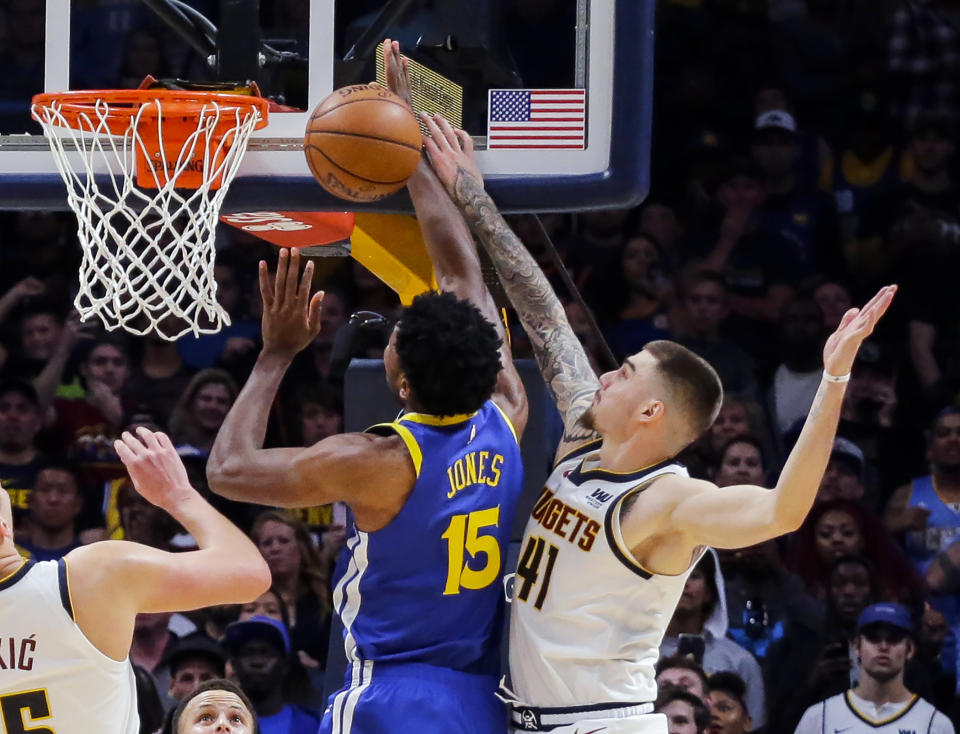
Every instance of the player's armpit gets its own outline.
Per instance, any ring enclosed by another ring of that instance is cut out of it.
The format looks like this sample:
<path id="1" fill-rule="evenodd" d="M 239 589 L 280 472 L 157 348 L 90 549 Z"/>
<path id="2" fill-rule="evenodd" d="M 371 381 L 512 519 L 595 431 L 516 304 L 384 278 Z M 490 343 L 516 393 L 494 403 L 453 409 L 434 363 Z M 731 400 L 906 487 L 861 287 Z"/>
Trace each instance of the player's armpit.
<path id="1" fill-rule="evenodd" d="M 365 504 L 368 496 L 387 496 L 393 487 L 410 489 L 416 478 L 413 461 L 399 437 L 384 437 L 366 433 L 346 433 L 332 436 L 305 448 L 258 449 L 247 456 L 230 457 L 215 466 L 208 465 L 207 475 L 211 489 L 218 494 L 234 500 L 284 507 L 306 507 L 338 501 Z"/>
<path id="2" fill-rule="evenodd" d="M 676 503 L 669 515 L 669 522 L 676 530 L 689 536 L 694 545 L 706 545 L 723 549 L 733 549 L 751 546 L 797 529 L 776 516 L 776 491 L 750 485 L 738 485 L 719 488 L 710 482 L 684 477 L 665 477 L 658 482 L 658 490 L 676 497 Z"/>

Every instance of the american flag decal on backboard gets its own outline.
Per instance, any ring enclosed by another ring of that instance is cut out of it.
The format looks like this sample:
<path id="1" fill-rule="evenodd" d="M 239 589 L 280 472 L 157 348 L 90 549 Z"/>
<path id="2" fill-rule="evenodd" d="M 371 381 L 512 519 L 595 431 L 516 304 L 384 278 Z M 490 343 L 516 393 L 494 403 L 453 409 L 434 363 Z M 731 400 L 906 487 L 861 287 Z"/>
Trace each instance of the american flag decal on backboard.
<path id="1" fill-rule="evenodd" d="M 568 149 L 581 150 L 585 148 L 586 94 L 585 89 L 538 89 L 534 90 L 490 89 L 489 94 L 487 149 Z"/>

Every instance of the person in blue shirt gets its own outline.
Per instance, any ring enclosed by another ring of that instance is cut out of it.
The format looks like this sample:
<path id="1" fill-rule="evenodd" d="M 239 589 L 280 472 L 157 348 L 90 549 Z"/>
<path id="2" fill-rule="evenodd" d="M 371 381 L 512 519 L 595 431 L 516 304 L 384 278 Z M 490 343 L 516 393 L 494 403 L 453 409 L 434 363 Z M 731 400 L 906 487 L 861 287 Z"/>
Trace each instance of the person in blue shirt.
<path id="1" fill-rule="evenodd" d="M 289 633 L 283 622 L 270 617 L 258 615 L 243 621 L 237 621 L 227 626 L 222 643 L 230 654 L 230 661 L 243 691 L 251 698 L 258 721 L 261 734 L 316 734 L 320 723 L 319 716 L 307 709 L 287 702 L 284 695 L 283 684 L 290 665 L 292 651 Z"/>
<path id="2" fill-rule="evenodd" d="M 504 610 L 503 567 L 523 475 L 518 439 L 527 422 L 527 401 L 503 336 L 495 305 L 483 282 L 479 261 L 469 229 L 425 160 L 407 184 L 441 292 L 422 294 L 403 310 L 383 356 L 388 384 L 403 409 L 401 418 L 363 433 L 337 434 L 305 448 L 262 449 L 271 403 L 295 354 L 310 344 L 319 331 L 323 294 L 311 294 L 312 262 L 298 279 L 299 252 L 282 250 L 274 279 L 260 263 L 260 285 L 263 298 L 263 349 L 251 374 L 221 428 L 206 468 L 212 491 L 234 500 L 299 508 L 343 500 L 354 514 L 356 531 L 348 542 L 335 579 L 334 606 L 343 623 L 348 666 L 344 688 L 331 697 L 320 732 L 488 732 L 506 729 L 505 709 L 495 695 L 500 668 L 498 654 Z M 409 82 L 396 43 L 384 44 L 390 88 L 409 99 Z"/>

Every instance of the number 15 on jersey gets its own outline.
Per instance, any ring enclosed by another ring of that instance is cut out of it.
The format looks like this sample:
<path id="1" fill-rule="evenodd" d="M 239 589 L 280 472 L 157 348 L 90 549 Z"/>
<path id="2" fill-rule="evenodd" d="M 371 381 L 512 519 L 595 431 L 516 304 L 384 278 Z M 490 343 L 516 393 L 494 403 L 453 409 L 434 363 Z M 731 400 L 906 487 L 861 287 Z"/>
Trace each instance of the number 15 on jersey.
<path id="1" fill-rule="evenodd" d="M 448 553 L 448 572 L 443 595 L 459 594 L 461 589 L 477 590 L 485 588 L 498 579 L 501 568 L 501 552 L 497 538 L 493 535 L 480 533 L 483 529 L 499 527 L 500 508 L 499 506 L 464 514 L 454 515 L 441 537 L 447 541 Z M 483 567 L 473 568 L 469 560 L 465 561 L 465 552 L 475 559 L 481 554 L 485 557 Z"/>

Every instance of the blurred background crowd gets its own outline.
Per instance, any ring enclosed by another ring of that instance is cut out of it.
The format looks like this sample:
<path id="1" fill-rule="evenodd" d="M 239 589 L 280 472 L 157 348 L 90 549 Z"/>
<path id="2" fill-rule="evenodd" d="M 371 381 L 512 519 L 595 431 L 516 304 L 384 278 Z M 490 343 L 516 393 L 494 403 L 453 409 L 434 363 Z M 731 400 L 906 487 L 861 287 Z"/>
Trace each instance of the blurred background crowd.
<path id="1" fill-rule="evenodd" d="M 661 651 L 692 677 L 709 672 L 714 686 L 687 686 L 690 710 L 705 700 L 716 732 L 792 732 L 807 706 L 855 685 L 860 668 L 849 643 L 859 614 L 873 601 L 897 601 L 911 611 L 916 652 L 906 666 L 907 685 L 957 721 L 960 602 L 960 175 L 956 153 L 960 103 L 960 3 L 956 0 L 664 0 L 658 5 L 652 191 L 644 203 L 632 209 L 542 215 L 542 229 L 527 215 L 511 221 L 567 301 L 568 315 L 600 372 L 611 362 L 583 309 L 568 293 L 543 238 L 548 234 L 594 315 L 615 360 L 663 337 L 681 342 L 713 363 L 727 395 L 717 423 L 682 457 L 692 473 L 723 485 L 774 482 L 820 382 L 822 346 L 845 312 L 888 282 L 902 287 L 892 309 L 858 359 L 846 395 L 838 438 L 813 511 L 794 535 L 741 551 L 709 553 L 691 576 Z M 99 537 L 124 538 L 165 548 L 191 548 L 192 538 L 133 491 L 111 446 L 119 432 L 140 425 L 169 431 L 198 488 L 205 489 L 205 457 L 258 352 L 260 304 L 255 261 L 276 251 L 234 229 L 224 228 L 218 240 L 218 298 L 234 322 L 219 334 L 170 342 L 101 331 L 71 313 L 79 254 L 70 213 L 24 211 L 0 213 L 0 478 L 16 509 L 16 534 L 25 555 L 48 560 Z M 131 657 L 142 673 L 146 732 L 161 728 L 164 712 L 200 682 L 229 670 L 256 704 L 264 732 L 314 732 L 330 630 L 330 574 L 350 518 L 346 508 L 325 506 L 290 512 L 211 499 L 255 539 L 272 569 L 275 587 L 252 605 L 177 615 L 140 615 Z M 355 311 L 396 314 L 397 297 L 357 262 L 330 260 L 323 269 L 323 331 L 289 372 L 272 413 L 267 445 L 308 445 L 343 429 L 343 361 L 332 353 L 336 335 Z M 198 60 L 132 0 L 76 0 L 80 19 L 72 43 L 88 46 L 88 65 L 74 69 L 76 87 L 136 86 L 144 76 L 190 76 Z M 18 116 L 42 69 L 43 3 L 38 0 L 0 1 L 0 133 Z M 301 28 L 308 0 L 263 3 L 266 28 Z M 564 0 L 519 0 L 514 11 L 523 22 L 550 28 Z M 375 357 L 383 350 L 383 332 L 371 332 L 352 354 Z M 515 357 L 529 356 L 522 333 L 514 329 Z M 549 57 L 529 62 L 549 84 Z"/>

